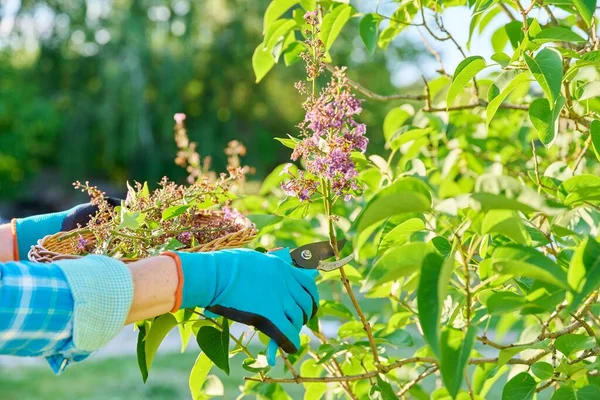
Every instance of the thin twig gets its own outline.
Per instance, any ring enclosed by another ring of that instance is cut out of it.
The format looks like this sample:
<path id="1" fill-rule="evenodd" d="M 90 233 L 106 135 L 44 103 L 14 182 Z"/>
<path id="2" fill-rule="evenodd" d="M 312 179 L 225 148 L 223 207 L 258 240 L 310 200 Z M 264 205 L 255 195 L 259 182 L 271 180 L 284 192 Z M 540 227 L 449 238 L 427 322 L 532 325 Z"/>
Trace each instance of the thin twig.
<path id="1" fill-rule="evenodd" d="M 557 381 L 553 380 L 555 379 L 550 379 L 549 381 L 539 386 L 536 390 L 537 394 L 538 393 L 548 388 Z"/>
<path id="2" fill-rule="evenodd" d="M 592 140 L 592 136 L 590 132 L 587 138 L 582 149 L 578 155 L 576 159 L 573 167 L 573 171 L 575 171 L 578 169 L 579 165 L 583 159 L 590 146 Z"/>
<path id="3" fill-rule="evenodd" d="M 298 379 L 300 375 L 299 374 L 291 363 L 286 355 L 283 351 L 280 351 L 280 353 L 287 367 L 290 371 L 296 380 Z M 300 382 L 295 382 L 298 383 Z"/>
<path id="4" fill-rule="evenodd" d="M 314 382 L 348 382 L 362 380 L 377 376 L 381 372 L 376 370 L 366 373 L 353 375 L 321 377 L 309 377 L 299 376 L 297 380 L 301 383 Z M 437 362 L 434 358 L 428 357 L 413 357 L 398 361 L 386 366 L 381 366 L 380 370 L 382 373 L 386 373 L 390 371 L 401 367 L 405 365 L 416 363 L 427 363 L 434 364 Z M 286 378 L 273 378 L 265 377 L 264 379 L 249 377 L 245 377 L 246 380 L 268 383 L 296 383 L 296 379 Z"/>
<path id="5" fill-rule="evenodd" d="M 427 377 L 438 371 L 438 367 L 436 366 L 432 366 L 428 368 L 414 379 L 411 381 L 405 384 L 402 388 L 397 394 L 398 398 L 402 396 L 406 393 L 415 385 Z"/>
<path id="6" fill-rule="evenodd" d="M 510 21 L 517 21 L 517 19 L 512 13 L 509 8 L 508 8 L 504 2 L 499 2 L 500 6 L 508 17 L 512 20 Z"/>

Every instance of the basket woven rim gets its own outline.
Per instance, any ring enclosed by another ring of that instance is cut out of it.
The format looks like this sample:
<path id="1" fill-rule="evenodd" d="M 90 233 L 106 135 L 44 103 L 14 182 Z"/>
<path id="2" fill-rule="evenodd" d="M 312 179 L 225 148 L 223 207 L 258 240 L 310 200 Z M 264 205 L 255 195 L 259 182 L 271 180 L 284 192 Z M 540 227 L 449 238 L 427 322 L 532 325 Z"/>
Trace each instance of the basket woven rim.
<path id="1" fill-rule="evenodd" d="M 244 226 L 240 229 L 234 232 L 216 238 L 209 242 L 198 245 L 192 248 L 186 248 L 177 250 L 181 252 L 199 252 L 214 251 L 222 249 L 241 247 L 255 238 L 258 233 L 256 226 L 250 219 L 243 215 L 237 218 Z M 70 254 L 53 251 L 46 248 L 47 244 L 54 239 L 59 242 L 62 237 L 74 235 L 79 230 L 84 231 L 84 229 L 76 229 L 69 231 L 63 231 L 48 235 L 38 240 L 37 244 L 31 247 L 28 253 L 28 260 L 36 262 L 49 262 L 57 260 L 76 259 L 84 257 L 83 255 Z M 221 210 L 202 210 L 201 214 L 218 216 L 225 213 Z M 138 261 L 148 257 L 142 257 L 138 258 L 115 258 L 121 261 L 127 263 Z M 93 234 L 89 231 L 83 234 L 94 238 Z"/>

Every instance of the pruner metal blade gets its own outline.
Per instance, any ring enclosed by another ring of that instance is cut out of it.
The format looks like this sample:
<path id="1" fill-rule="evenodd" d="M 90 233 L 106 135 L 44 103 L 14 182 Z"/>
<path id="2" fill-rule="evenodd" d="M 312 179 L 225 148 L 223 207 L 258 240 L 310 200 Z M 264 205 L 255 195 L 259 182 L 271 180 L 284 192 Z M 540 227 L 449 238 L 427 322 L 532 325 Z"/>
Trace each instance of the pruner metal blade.
<path id="1" fill-rule="evenodd" d="M 316 269 L 324 271 L 331 271 L 341 267 L 352 261 L 353 256 L 351 255 L 340 260 L 330 262 L 324 261 L 334 256 L 334 252 L 329 241 L 323 241 L 304 245 L 290 252 L 291 256 L 296 266 L 305 269 Z M 345 238 L 337 241 L 337 248 L 340 249 L 345 245 L 346 241 Z"/>

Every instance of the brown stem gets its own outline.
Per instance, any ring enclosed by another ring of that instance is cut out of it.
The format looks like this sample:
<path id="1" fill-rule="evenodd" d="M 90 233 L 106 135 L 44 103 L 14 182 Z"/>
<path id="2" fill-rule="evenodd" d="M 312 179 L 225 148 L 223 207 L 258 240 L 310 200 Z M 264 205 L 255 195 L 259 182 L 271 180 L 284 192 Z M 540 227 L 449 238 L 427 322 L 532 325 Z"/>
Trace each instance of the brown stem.
<path id="1" fill-rule="evenodd" d="M 283 351 L 280 351 L 280 353 L 287 367 L 290 371 L 296 380 L 298 379 L 300 375 L 298 373 L 286 355 Z M 297 380 L 296 383 L 299 383 Z"/>
<path id="2" fill-rule="evenodd" d="M 502 2 L 499 2 L 500 6 L 505 13 L 511 20 L 512 21 L 516 21 L 517 19 L 512 13 L 510 9 Z"/>
<path id="3" fill-rule="evenodd" d="M 371 327 L 364 314 L 361 307 L 356 298 L 350 283 L 345 272 L 344 267 L 339 268 L 341 280 L 354 307 L 362 323 L 368 339 L 376 367 L 379 365 L 379 357 Z M 332 211 L 331 211 L 333 204 L 329 183 L 323 178 L 322 183 L 323 191 L 328 195 L 324 197 L 325 215 L 326 219 L 327 217 L 330 242 L 334 252 L 336 260 L 340 259 L 335 229 L 332 218 Z"/>
<path id="4" fill-rule="evenodd" d="M 590 132 L 584 144 L 584 146 L 578 155 L 576 159 L 573 168 L 574 173 L 578 168 L 579 166 L 590 146 L 592 140 L 592 136 Z"/>
<path id="5" fill-rule="evenodd" d="M 432 366 L 428 368 L 414 379 L 403 386 L 402 388 L 397 394 L 398 397 L 401 397 L 406 393 L 415 385 L 427 377 L 434 373 L 438 371 L 438 367 L 436 366 Z"/>
<path id="6" fill-rule="evenodd" d="M 553 380 L 555 379 L 550 379 L 549 381 L 539 386 L 536 390 L 537 394 L 538 393 L 548 388 L 557 381 Z"/>
<path id="7" fill-rule="evenodd" d="M 353 375 L 326 377 L 307 377 L 299 376 L 298 381 L 302 383 L 309 382 L 348 382 L 362 380 L 377 376 L 381 372 L 376 370 L 365 373 Z M 434 358 L 426 357 L 413 357 L 398 361 L 386 366 L 381 366 L 380 370 L 381 370 L 382 374 L 406 365 L 416 363 L 429 363 L 433 364 L 437 362 Z M 267 377 L 263 379 L 246 377 L 246 380 L 268 383 L 296 383 L 296 379 L 284 378 L 269 378 Z"/>

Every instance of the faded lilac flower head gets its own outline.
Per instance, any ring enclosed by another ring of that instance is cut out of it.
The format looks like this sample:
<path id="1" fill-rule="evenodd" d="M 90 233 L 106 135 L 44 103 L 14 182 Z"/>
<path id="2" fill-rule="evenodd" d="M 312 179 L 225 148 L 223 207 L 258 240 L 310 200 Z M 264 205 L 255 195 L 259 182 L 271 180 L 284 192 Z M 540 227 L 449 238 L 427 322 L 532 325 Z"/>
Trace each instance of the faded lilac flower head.
<path id="1" fill-rule="evenodd" d="M 190 244 L 192 240 L 192 233 L 188 231 L 186 231 L 179 234 L 179 236 L 177 238 L 181 243 L 186 244 Z"/>
<path id="2" fill-rule="evenodd" d="M 238 221 L 239 219 L 243 219 L 243 215 L 236 209 L 228 206 L 224 206 L 221 210 L 223 211 L 223 215 L 225 219 L 233 221 Z"/>
<path id="3" fill-rule="evenodd" d="M 177 124 L 182 124 L 184 120 L 185 122 L 186 116 L 184 113 L 177 113 L 174 115 L 174 119 Z"/>
<path id="4" fill-rule="evenodd" d="M 87 252 L 88 250 L 88 246 L 90 243 L 90 241 L 86 239 L 81 235 L 78 235 L 78 237 L 76 245 L 77 249 L 82 252 Z"/>
<path id="5" fill-rule="evenodd" d="M 313 26 L 319 25 L 318 24 L 318 13 L 315 9 L 315 11 L 309 11 L 304 14 L 304 18 L 307 24 Z"/>
<path id="6" fill-rule="evenodd" d="M 279 174 L 279 176 L 287 174 L 289 174 L 289 171 L 293 164 L 292 163 L 289 163 L 285 164 L 282 170 Z"/>

